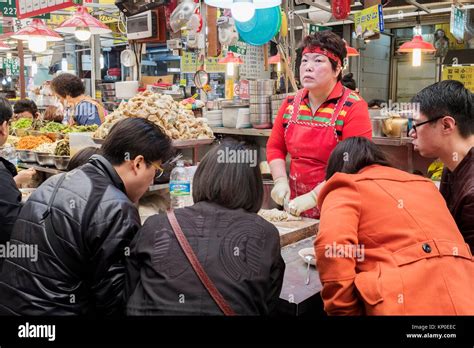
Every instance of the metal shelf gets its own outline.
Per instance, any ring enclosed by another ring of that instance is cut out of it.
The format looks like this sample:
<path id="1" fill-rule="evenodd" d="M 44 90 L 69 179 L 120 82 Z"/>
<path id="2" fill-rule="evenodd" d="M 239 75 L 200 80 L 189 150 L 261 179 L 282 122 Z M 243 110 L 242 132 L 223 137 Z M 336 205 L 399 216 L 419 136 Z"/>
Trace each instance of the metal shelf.
<path id="1" fill-rule="evenodd" d="M 385 137 L 373 137 L 373 142 L 378 145 L 387 146 L 406 146 L 411 144 L 412 142 L 412 138 L 408 137 L 395 138 Z"/>
<path id="2" fill-rule="evenodd" d="M 272 129 L 264 129 L 244 128 L 238 129 L 234 128 L 220 127 L 211 127 L 214 133 L 221 134 L 243 135 L 252 136 L 256 136 L 269 137 L 271 133 Z"/>

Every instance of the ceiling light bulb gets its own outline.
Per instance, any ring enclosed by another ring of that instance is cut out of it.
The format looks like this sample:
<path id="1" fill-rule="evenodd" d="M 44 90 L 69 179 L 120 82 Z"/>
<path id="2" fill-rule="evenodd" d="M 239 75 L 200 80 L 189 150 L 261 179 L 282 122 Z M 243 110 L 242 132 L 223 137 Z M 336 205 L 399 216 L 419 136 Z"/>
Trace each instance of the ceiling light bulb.
<path id="1" fill-rule="evenodd" d="M 80 41 L 85 41 L 89 40 L 92 34 L 88 27 L 77 27 L 74 33 L 76 38 Z"/>
<path id="2" fill-rule="evenodd" d="M 421 49 L 414 49 L 412 55 L 413 53 L 412 62 L 412 66 L 416 67 L 421 66 Z"/>
<path id="3" fill-rule="evenodd" d="M 11 82 L 12 80 L 11 76 L 8 76 L 7 78 L 7 82 Z"/>
<path id="4" fill-rule="evenodd" d="M 99 59 L 100 63 L 100 69 L 104 69 L 105 65 L 104 55 L 102 54 L 101 54 Z"/>
<path id="5" fill-rule="evenodd" d="M 33 60 L 31 67 L 31 73 L 33 77 L 37 74 L 38 68 L 36 61 L 37 60 Z"/>
<path id="6" fill-rule="evenodd" d="M 2 85 L 6 85 L 7 84 L 7 80 L 4 78 L 2 81 Z"/>
<path id="7" fill-rule="evenodd" d="M 37 37 L 32 38 L 28 39 L 28 47 L 32 52 L 39 53 L 44 52 L 47 48 L 47 42 L 46 38 L 37 36 Z"/>
<path id="8" fill-rule="evenodd" d="M 9 59 L 12 59 L 12 53 L 8 52 L 6 56 L 8 60 Z"/>
<path id="9" fill-rule="evenodd" d="M 63 54 L 63 57 L 61 61 L 61 70 L 65 72 L 68 71 L 68 67 L 67 56 L 66 58 Z"/>
<path id="10" fill-rule="evenodd" d="M 234 2 L 231 6 L 231 10 L 232 16 L 235 20 L 241 22 L 245 22 L 249 21 L 254 17 L 255 13 L 255 6 L 252 1 L 234 1 Z"/>
<path id="11" fill-rule="evenodd" d="M 226 70 L 228 76 L 230 77 L 234 76 L 234 71 L 235 71 L 234 67 L 234 63 L 227 63 Z"/>

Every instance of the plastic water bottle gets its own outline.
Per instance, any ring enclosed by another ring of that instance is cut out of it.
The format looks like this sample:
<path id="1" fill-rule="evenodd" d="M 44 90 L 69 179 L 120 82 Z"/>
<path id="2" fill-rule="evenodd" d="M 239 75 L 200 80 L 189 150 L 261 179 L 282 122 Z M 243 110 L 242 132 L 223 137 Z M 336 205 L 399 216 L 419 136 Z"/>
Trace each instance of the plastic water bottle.
<path id="1" fill-rule="evenodd" d="M 5 144 L 2 155 L 1 153 L 0 155 L 3 157 L 11 163 L 16 166 L 17 166 L 18 162 L 17 155 L 15 148 L 10 144 Z"/>
<path id="2" fill-rule="evenodd" d="M 187 206 L 192 205 L 191 188 L 191 181 L 188 172 L 184 166 L 184 162 L 180 160 L 172 171 L 170 175 L 170 186 L 171 206 L 173 209 L 186 207 Z"/>

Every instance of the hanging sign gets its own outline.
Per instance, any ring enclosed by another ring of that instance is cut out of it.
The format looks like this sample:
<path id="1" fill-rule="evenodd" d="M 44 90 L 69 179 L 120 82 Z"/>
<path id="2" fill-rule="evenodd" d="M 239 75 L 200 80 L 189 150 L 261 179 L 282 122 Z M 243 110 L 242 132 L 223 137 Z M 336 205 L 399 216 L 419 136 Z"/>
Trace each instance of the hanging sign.
<path id="1" fill-rule="evenodd" d="M 19 58 L 17 57 L 16 57 L 9 58 L 0 58 L 0 66 L 5 72 L 5 76 L 15 76 L 19 75 L 19 70 L 20 72 L 19 65 Z"/>
<path id="2" fill-rule="evenodd" d="M 3 17 L 17 17 L 17 9 L 15 0 L 0 0 L 0 11 Z M 37 16 L 35 17 L 37 18 L 46 19 L 50 19 L 50 15 L 51 14 L 48 13 Z"/>
<path id="3" fill-rule="evenodd" d="M 37 16 L 54 11 L 77 5 L 73 0 L 16 0 L 17 18 L 22 19 Z"/>
<path id="4" fill-rule="evenodd" d="M 315 24 L 310 24 L 309 27 L 309 35 L 312 35 L 316 33 L 317 32 L 328 30 L 332 30 L 332 27 L 323 26 L 313 25 Z"/>
<path id="5" fill-rule="evenodd" d="M 199 69 L 199 64 L 197 61 L 197 55 L 193 52 L 183 52 L 181 59 L 181 73 L 194 73 Z M 218 64 L 217 61 L 222 57 L 210 57 L 205 60 L 205 70 L 210 73 L 213 72 L 225 72 L 226 68 L 225 64 Z"/>
<path id="6" fill-rule="evenodd" d="M 234 45 L 230 46 L 229 45 L 228 51 L 241 55 L 246 55 L 247 49 L 247 45 L 245 42 L 239 41 Z"/>
<path id="7" fill-rule="evenodd" d="M 450 31 L 455 38 L 460 41 L 464 40 L 465 17 L 465 12 L 457 7 L 453 5 L 451 9 L 450 27 Z"/>
<path id="8" fill-rule="evenodd" d="M 474 93 L 474 66 L 463 66 L 449 67 L 443 66 L 442 76 L 442 80 L 456 80 L 462 82 L 467 89 Z"/>
<path id="9" fill-rule="evenodd" d="M 354 14 L 354 21 L 355 31 L 358 37 L 369 37 L 377 33 L 385 31 L 384 30 L 383 9 L 381 3 L 367 8 L 360 11 Z"/>

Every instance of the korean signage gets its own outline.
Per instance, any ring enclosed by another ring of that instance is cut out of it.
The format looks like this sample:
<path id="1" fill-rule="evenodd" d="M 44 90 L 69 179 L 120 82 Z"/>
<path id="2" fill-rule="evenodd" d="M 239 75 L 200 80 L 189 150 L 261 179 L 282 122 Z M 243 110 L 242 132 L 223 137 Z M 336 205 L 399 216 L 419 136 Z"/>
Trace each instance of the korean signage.
<path id="1" fill-rule="evenodd" d="M 5 71 L 5 75 L 8 76 L 15 76 L 19 75 L 19 61 L 18 57 L 14 57 L 10 58 L 0 58 L 0 67 Z"/>
<path id="2" fill-rule="evenodd" d="M 328 30 L 332 30 L 332 27 L 320 26 L 312 24 L 310 24 L 309 27 L 309 35 L 315 34 L 317 32 Z"/>
<path id="3" fill-rule="evenodd" d="M 354 14 L 354 21 L 355 31 L 358 37 L 369 37 L 377 33 L 384 31 L 384 23 L 383 16 L 382 5 L 379 4 L 362 10 Z"/>
<path id="4" fill-rule="evenodd" d="M 192 52 L 183 52 L 181 62 L 181 73 L 194 73 L 200 68 L 200 64 L 197 60 L 196 54 Z M 225 72 L 226 68 L 225 64 L 218 64 L 217 62 L 220 57 L 213 57 L 205 59 L 205 70 L 210 73 L 215 72 Z"/>
<path id="5" fill-rule="evenodd" d="M 461 41 L 464 39 L 465 17 L 465 12 L 462 10 L 453 5 L 451 9 L 450 30 L 450 31 L 455 38 Z"/>
<path id="6" fill-rule="evenodd" d="M 474 66 L 458 66 L 448 67 L 444 66 L 442 73 L 442 80 L 456 80 L 462 82 L 467 89 L 474 93 Z"/>
<path id="7" fill-rule="evenodd" d="M 247 49 L 247 44 L 241 41 L 237 41 L 236 45 L 229 46 L 229 49 L 227 49 L 231 52 L 233 52 L 239 55 L 246 55 Z"/>
<path id="8" fill-rule="evenodd" d="M 17 17 L 17 12 L 16 1 L 14 0 L 0 0 L 0 10 L 2 14 L 3 17 Z M 48 19 L 50 18 L 50 14 L 48 13 L 35 17 L 37 18 Z"/>
<path id="9" fill-rule="evenodd" d="M 53 11 L 62 9 L 70 7 L 76 4 L 73 0 L 16 0 L 17 18 L 22 19 L 49 13 Z"/>

